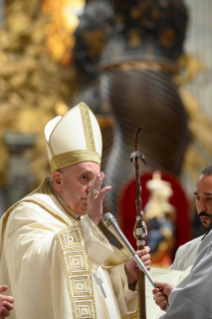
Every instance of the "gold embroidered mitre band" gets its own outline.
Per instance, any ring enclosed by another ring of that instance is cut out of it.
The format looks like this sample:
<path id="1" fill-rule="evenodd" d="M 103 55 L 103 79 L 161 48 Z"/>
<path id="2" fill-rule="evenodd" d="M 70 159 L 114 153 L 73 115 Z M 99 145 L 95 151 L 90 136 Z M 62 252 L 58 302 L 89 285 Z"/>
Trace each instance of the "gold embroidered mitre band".
<path id="1" fill-rule="evenodd" d="M 45 128 L 45 133 L 48 153 L 51 170 L 53 172 L 63 167 L 77 163 L 87 161 L 97 162 L 100 166 L 102 151 L 102 139 L 100 127 L 95 116 L 85 103 L 82 102 L 74 107 L 65 115 L 63 117 L 59 116 L 50 121 Z"/>

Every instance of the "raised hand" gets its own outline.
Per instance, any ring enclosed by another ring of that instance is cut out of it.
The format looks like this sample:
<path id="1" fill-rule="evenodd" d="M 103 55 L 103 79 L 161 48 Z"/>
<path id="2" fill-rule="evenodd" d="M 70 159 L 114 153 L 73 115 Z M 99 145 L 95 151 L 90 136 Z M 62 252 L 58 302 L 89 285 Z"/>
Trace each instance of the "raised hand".
<path id="1" fill-rule="evenodd" d="M 90 188 L 88 199 L 88 206 L 87 213 L 97 226 L 102 217 L 103 211 L 103 202 L 105 195 L 111 188 L 111 186 L 107 186 L 101 189 L 102 184 L 104 180 L 105 176 L 103 172 L 100 172 L 98 176 L 95 179 L 93 183 Z"/>

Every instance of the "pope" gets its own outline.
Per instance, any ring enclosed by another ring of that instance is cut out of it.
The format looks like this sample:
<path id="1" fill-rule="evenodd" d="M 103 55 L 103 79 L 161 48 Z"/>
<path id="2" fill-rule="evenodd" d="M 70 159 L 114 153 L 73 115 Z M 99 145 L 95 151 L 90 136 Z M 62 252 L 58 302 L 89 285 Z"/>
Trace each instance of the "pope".
<path id="1" fill-rule="evenodd" d="M 138 269 L 133 259 L 128 257 L 119 250 L 111 245 L 98 227 L 103 211 L 102 205 L 105 194 L 110 190 L 111 186 L 101 187 L 104 180 L 104 173 L 100 171 L 102 148 L 102 140 L 100 128 L 94 115 L 86 104 L 82 103 L 71 109 L 64 117 L 58 116 L 46 124 L 45 131 L 47 150 L 52 174 L 37 189 L 14 205 L 5 213 L 0 223 L 1 247 L 0 278 L 7 284 L 9 291 L 14 297 L 16 301 L 14 309 L 11 315 L 11 319 L 46 319 L 97 318 L 105 319 L 126 317 L 136 311 L 137 292 L 133 289 L 138 277 Z M 149 247 L 137 252 L 137 253 L 149 271 L 150 263 Z"/>

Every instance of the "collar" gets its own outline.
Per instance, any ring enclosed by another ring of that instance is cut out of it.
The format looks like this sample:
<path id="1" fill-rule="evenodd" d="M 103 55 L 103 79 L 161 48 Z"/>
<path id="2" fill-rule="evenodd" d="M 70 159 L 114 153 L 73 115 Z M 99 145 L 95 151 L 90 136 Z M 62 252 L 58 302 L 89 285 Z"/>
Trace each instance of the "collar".
<path id="1" fill-rule="evenodd" d="M 202 239 L 201 240 L 201 241 L 212 231 L 210 230 L 204 234 Z"/>

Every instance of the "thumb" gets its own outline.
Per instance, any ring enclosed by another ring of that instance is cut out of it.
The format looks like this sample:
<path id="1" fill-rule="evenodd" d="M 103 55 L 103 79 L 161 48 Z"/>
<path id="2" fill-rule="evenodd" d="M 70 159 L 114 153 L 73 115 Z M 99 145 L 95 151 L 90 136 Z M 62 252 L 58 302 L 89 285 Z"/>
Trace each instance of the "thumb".
<path id="1" fill-rule="evenodd" d="M 98 197 L 100 200 L 103 200 L 105 195 L 112 187 L 113 186 L 107 186 L 102 189 L 101 190 Z"/>
<path id="2" fill-rule="evenodd" d="M 0 286 L 0 293 L 1 293 L 5 292 L 8 288 L 6 285 L 2 285 L 4 286 Z"/>

